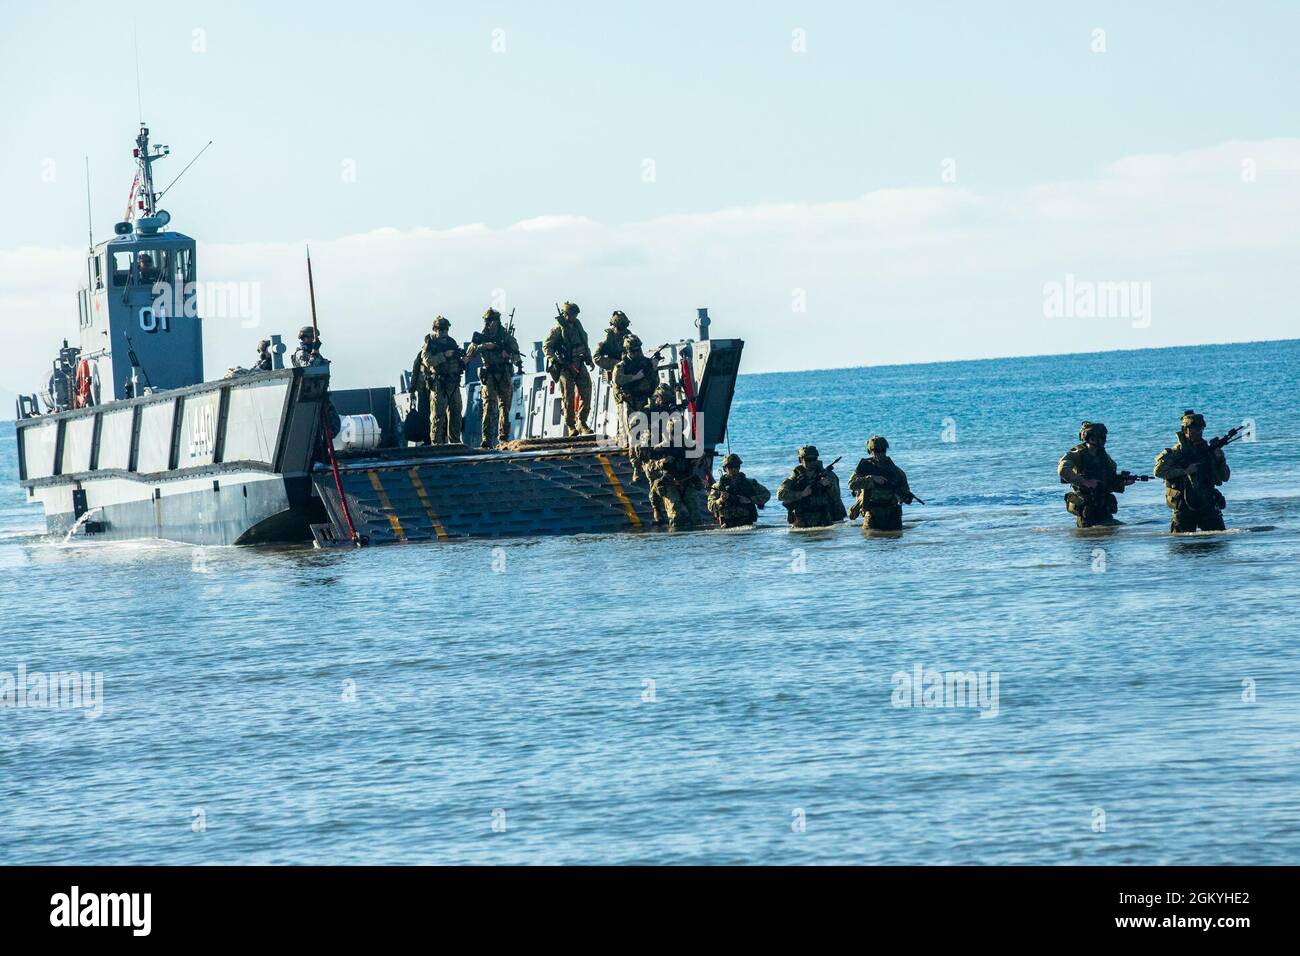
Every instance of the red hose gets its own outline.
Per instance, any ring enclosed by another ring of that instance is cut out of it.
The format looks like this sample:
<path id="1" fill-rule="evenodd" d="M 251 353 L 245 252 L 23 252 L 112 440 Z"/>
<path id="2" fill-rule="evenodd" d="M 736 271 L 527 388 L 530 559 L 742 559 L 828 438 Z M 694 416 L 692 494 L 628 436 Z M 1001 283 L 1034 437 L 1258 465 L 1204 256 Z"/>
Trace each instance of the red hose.
<path id="1" fill-rule="evenodd" d="M 327 454 L 330 462 L 337 491 L 339 495 L 345 520 L 353 543 L 358 544 L 358 535 L 353 524 L 347 499 L 342 487 L 339 469 L 332 445 L 333 439 L 328 418 L 328 402 L 323 402 L 322 407 L 322 423 L 325 433 Z"/>

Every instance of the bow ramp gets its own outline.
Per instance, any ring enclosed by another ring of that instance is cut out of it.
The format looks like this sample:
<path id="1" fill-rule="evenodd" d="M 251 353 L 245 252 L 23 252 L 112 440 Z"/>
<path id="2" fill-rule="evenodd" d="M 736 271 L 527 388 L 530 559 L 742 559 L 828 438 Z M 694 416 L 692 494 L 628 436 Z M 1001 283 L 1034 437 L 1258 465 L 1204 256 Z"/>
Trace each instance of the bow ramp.
<path id="1" fill-rule="evenodd" d="M 347 498 L 352 523 L 362 543 L 398 543 L 456 538 L 615 532 L 653 527 L 646 480 L 635 483 L 626 449 L 585 438 L 515 443 L 506 451 L 479 451 L 460 444 L 339 458 L 339 482 Z M 320 544 L 348 543 L 350 534 L 333 474 L 327 465 L 317 467 L 312 477 L 330 521 L 312 528 Z"/>

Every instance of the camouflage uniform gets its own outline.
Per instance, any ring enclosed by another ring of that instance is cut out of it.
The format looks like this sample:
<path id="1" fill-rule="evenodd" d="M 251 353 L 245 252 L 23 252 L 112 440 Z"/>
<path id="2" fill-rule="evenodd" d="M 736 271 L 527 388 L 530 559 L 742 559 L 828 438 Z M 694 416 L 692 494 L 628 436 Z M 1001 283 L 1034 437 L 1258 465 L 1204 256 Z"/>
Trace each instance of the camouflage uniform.
<path id="1" fill-rule="evenodd" d="M 521 358 L 517 340 L 500 325 L 500 314 L 493 308 L 484 313 L 485 330 L 474 335 L 467 357 L 479 356 L 482 362 L 478 372 L 481 389 L 482 408 L 481 445 L 489 448 L 494 414 L 497 420 L 497 443 L 508 441 L 510 434 L 510 411 L 513 395 L 513 365 Z"/>
<path id="2" fill-rule="evenodd" d="M 708 494 L 708 509 L 722 527 L 727 528 L 755 524 L 758 519 L 758 509 L 763 507 L 771 498 L 770 491 L 758 482 L 745 476 L 739 469 L 742 461 L 738 455 L 730 454 L 723 461 L 723 474 L 713 485 Z"/>
<path id="3" fill-rule="evenodd" d="M 464 353 L 456 341 L 446 333 L 450 323 L 440 315 L 434 322 L 435 334 L 427 338 L 421 354 L 425 381 L 430 393 L 430 440 L 432 444 L 456 444 L 462 441 L 462 400 L 460 392 L 461 376 L 465 366 Z"/>
<path id="4" fill-rule="evenodd" d="M 291 362 L 294 367 L 306 367 L 329 364 L 328 360 L 324 359 L 320 352 L 321 343 L 312 326 L 300 328 L 298 347 L 291 356 Z"/>
<path id="5" fill-rule="evenodd" d="M 592 382 L 588 369 L 593 365 L 586 333 L 577 317 L 580 311 L 577 305 L 566 302 L 543 346 L 548 372 L 561 388 L 567 434 L 592 434 L 592 429 L 584 422 L 591 404 Z"/>
<path id="6" fill-rule="evenodd" d="M 258 360 L 251 371 L 270 371 L 274 369 L 274 360 L 271 348 L 272 344 L 270 339 L 262 339 L 258 344 L 257 350 Z"/>
<path id="7" fill-rule="evenodd" d="M 778 488 L 777 497 L 787 509 L 787 520 L 790 525 L 801 528 L 829 526 L 837 523 L 845 517 L 846 513 L 840 494 L 839 478 L 833 471 L 822 468 L 818 452 L 814 446 L 804 446 L 799 451 L 800 463 Z M 803 496 L 804 488 L 811 488 L 811 494 Z"/>
<path id="8" fill-rule="evenodd" d="M 888 447 L 888 441 L 880 436 L 872 436 L 866 445 L 871 457 L 861 459 L 849 479 L 848 487 L 857 500 L 849 515 L 852 519 L 864 514 L 863 527 L 871 530 L 902 531 L 902 504 L 914 501 L 905 474 L 885 453 Z"/>
<path id="9" fill-rule="evenodd" d="M 649 403 L 659 380 L 655 361 L 644 355 L 641 350 L 641 340 L 636 335 L 629 335 L 623 341 L 622 357 L 612 369 L 612 383 L 620 406 L 621 418 L 620 425 L 625 435 L 630 436 L 629 421 L 632 415 L 643 410 Z"/>
<path id="10" fill-rule="evenodd" d="M 1210 531 L 1225 530 L 1221 511 L 1227 504 L 1217 487 L 1230 479 L 1230 471 L 1222 448 L 1212 449 L 1200 434 L 1206 421 L 1202 415 L 1188 409 L 1181 418 L 1183 428 L 1178 434 L 1175 446 L 1165 449 L 1155 460 L 1155 476 L 1164 480 L 1166 485 L 1166 501 L 1171 510 L 1171 532 Z"/>
<path id="11" fill-rule="evenodd" d="M 612 315 L 603 340 L 597 347 L 593 356 L 595 362 L 604 372 L 607 379 L 611 379 L 613 370 L 623 356 L 624 350 L 624 341 L 628 333 L 629 320 L 625 313 L 616 310 Z"/>
<path id="12" fill-rule="evenodd" d="M 633 449 L 649 481 L 649 498 L 656 525 L 666 522 L 671 530 L 686 530 L 700 523 L 700 501 L 703 491 L 703 482 L 699 472 L 702 458 L 690 459 L 679 440 L 684 425 L 669 386 L 661 385 L 655 389 L 652 403 L 643 410 L 648 416 L 657 414 L 671 416 L 662 441 L 657 445 L 650 445 L 650 430 L 639 435 L 640 446 Z"/>
<path id="13" fill-rule="evenodd" d="M 1105 424 L 1083 421 L 1079 431 L 1080 442 L 1066 453 L 1058 462 L 1058 475 L 1061 482 L 1072 485 L 1072 491 L 1064 496 L 1067 510 L 1076 517 L 1076 527 L 1085 528 L 1101 525 L 1114 525 L 1120 523 L 1112 516 L 1118 511 L 1118 502 L 1115 495 L 1124 491 L 1128 484 L 1118 473 L 1117 465 L 1104 449 L 1107 432 Z M 1081 479 L 1086 479 L 1096 482 L 1095 486 L 1087 487 Z"/>

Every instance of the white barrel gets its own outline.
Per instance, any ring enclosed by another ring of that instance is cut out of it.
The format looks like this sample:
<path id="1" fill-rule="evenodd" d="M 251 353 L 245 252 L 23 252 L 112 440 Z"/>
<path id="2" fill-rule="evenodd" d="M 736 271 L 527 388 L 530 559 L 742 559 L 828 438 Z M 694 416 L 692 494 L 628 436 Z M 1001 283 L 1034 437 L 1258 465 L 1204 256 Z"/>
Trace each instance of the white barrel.
<path id="1" fill-rule="evenodd" d="M 334 439 L 333 447 L 337 451 L 364 450 L 373 449 L 379 446 L 381 435 L 380 425 L 374 415 L 370 414 L 341 416 L 341 423 L 338 435 Z"/>

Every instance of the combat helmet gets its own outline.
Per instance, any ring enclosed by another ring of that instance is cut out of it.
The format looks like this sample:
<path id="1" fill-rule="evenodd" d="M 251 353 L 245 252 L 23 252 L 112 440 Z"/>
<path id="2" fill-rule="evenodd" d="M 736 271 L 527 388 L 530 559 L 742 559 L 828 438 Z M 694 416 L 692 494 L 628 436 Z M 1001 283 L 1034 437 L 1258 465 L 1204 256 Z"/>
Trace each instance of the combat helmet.
<path id="1" fill-rule="evenodd" d="M 872 435 L 866 443 L 866 447 L 869 452 L 874 452 L 878 450 L 883 453 L 889 448 L 887 439 L 879 435 Z"/>
<path id="2" fill-rule="evenodd" d="M 572 302 L 565 301 L 561 307 L 561 313 L 567 317 L 576 317 L 580 312 L 578 305 Z"/>
<path id="3" fill-rule="evenodd" d="M 722 465 L 723 469 L 734 467 L 738 469 L 743 463 L 739 455 L 730 452 L 723 460 Z"/>
<path id="4" fill-rule="evenodd" d="M 625 336 L 622 343 L 624 351 L 629 352 L 642 349 L 642 342 L 640 338 L 634 334 L 630 334 Z"/>
<path id="5" fill-rule="evenodd" d="M 269 338 L 264 338 L 259 341 L 256 351 L 260 352 L 264 350 L 269 349 L 272 343 Z"/>
<path id="6" fill-rule="evenodd" d="M 653 395 L 653 399 L 656 403 L 663 404 L 673 404 L 675 401 L 675 392 L 673 388 L 665 383 L 661 383 L 655 389 Z"/>
<path id="7" fill-rule="evenodd" d="M 483 313 L 482 318 L 485 324 L 495 321 L 500 321 L 501 315 L 499 311 L 493 308 L 489 308 Z"/>
<path id="8" fill-rule="evenodd" d="M 815 445 L 806 445 L 799 448 L 798 452 L 798 456 L 800 460 L 814 461 L 819 459 L 819 452 Z"/>
<path id="9" fill-rule="evenodd" d="M 1206 423 L 1203 415 L 1192 410 L 1188 409 L 1183 412 L 1180 421 L 1180 427 L 1195 427 L 1204 428 Z"/>
<path id="10" fill-rule="evenodd" d="M 1079 433 L 1079 437 L 1080 441 L 1087 442 L 1091 435 L 1104 444 L 1108 432 L 1106 425 L 1102 423 L 1089 421 L 1086 420 L 1081 422 Z"/>
<path id="11" fill-rule="evenodd" d="M 615 328 L 622 329 L 628 327 L 630 323 L 628 316 L 620 310 L 615 310 L 612 314 L 610 320 L 610 325 Z"/>
<path id="12" fill-rule="evenodd" d="M 441 315 L 439 315 L 433 320 L 432 327 L 436 330 L 442 329 L 444 330 L 450 327 L 450 321 Z"/>
<path id="13" fill-rule="evenodd" d="M 308 338 L 315 338 L 315 329 L 311 326 L 305 326 L 299 329 L 298 338 L 301 340 Z"/>

